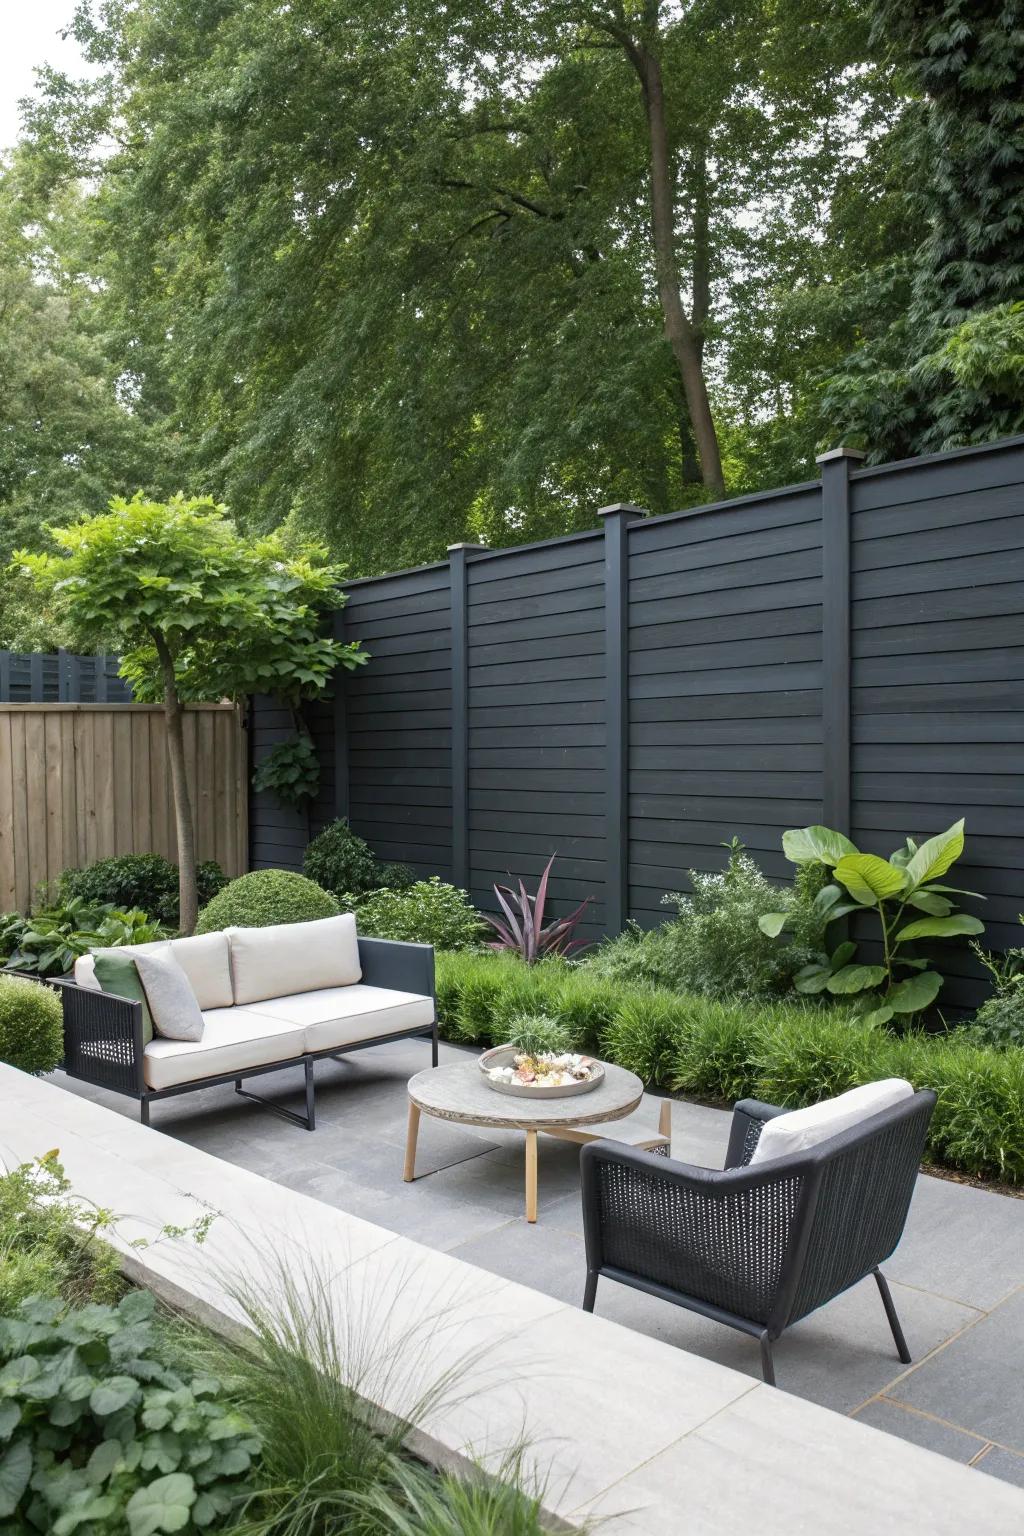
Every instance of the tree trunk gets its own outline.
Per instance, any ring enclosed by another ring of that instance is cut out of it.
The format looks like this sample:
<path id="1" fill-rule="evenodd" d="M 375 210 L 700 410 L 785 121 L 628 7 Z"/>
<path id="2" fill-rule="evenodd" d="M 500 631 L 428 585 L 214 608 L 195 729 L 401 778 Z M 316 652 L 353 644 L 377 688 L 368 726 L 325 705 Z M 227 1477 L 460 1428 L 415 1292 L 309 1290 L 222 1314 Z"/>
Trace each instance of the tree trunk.
<path id="1" fill-rule="evenodd" d="M 198 908 L 195 831 L 186 773 L 182 708 L 177 689 L 173 658 L 162 636 L 153 635 L 164 679 L 164 705 L 172 795 L 174 807 L 179 871 L 179 927 L 182 935 L 192 935 L 197 920 Z"/>
<path id="2" fill-rule="evenodd" d="M 724 495 L 724 481 L 719 448 L 702 366 L 702 338 L 686 314 L 680 294 L 680 281 L 675 245 L 675 209 L 674 182 L 665 115 L 663 82 L 660 61 L 647 46 L 638 47 L 633 58 L 642 86 L 650 142 L 652 231 L 658 289 L 665 329 L 680 376 L 701 467 L 702 484 L 716 496 Z"/>

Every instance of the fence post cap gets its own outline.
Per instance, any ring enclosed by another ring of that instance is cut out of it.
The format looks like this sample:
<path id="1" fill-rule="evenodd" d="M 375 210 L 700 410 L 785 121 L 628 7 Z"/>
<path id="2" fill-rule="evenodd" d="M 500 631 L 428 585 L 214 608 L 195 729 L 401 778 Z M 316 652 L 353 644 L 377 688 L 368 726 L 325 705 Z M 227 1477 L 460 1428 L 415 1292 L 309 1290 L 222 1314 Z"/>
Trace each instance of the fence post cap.
<path id="1" fill-rule="evenodd" d="M 471 542 L 458 542 L 447 546 L 446 551 L 449 555 L 456 551 L 464 550 L 471 551 L 488 549 L 487 545 Z"/>
<path id="2" fill-rule="evenodd" d="M 597 510 L 597 517 L 603 518 L 619 514 L 624 514 L 632 518 L 643 518 L 649 516 L 648 509 L 630 503 L 621 502 L 602 507 Z"/>
<path id="3" fill-rule="evenodd" d="M 863 461 L 866 457 L 865 451 L 850 446 L 842 445 L 816 456 L 815 463 L 819 465 L 844 459 Z"/>

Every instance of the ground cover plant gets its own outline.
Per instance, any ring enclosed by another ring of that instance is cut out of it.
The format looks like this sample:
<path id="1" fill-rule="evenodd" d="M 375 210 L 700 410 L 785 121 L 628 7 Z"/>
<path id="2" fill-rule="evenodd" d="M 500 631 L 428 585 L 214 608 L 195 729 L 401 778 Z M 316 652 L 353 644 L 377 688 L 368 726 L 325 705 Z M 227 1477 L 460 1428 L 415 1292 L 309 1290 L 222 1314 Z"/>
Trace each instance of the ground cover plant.
<path id="1" fill-rule="evenodd" d="M 882 952 L 876 964 L 858 961 L 858 942 L 845 939 L 829 954 L 820 955 L 796 971 L 793 980 L 797 991 L 815 996 L 824 992 L 853 1000 L 854 1010 L 873 1022 L 883 1024 L 923 1012 L 935 1002 L 944 978 L 916 953 L 916 943 L 980 934 L 985 927 L 978 918 L 957 911 L 951 896 L 977 895 L 940 882 L 964 849 L 964 820 L 919 845 L 911 838 L 887 859 L 860 851 L 846 836 L 818 825 L 784 833 L 782 849 L 799 870 L 817 871 L 828 878 L 814 898 L 826 925 L 845 917 L 870 918 Z M 775 939 L 794 927 L 792 907 L 761 915 L 757 923 L 765 934 Z"/>
<path id="2" fill-rule="evenodd" d="M 63 975 L 72 969 L 76 959 L 93 949 L 151 942 L 172 935 L 173 929 L 166 927 L 143 911 L 91 905 L 82 897 L 74 897 L 61 905 L 42 908 L 28 917 L 13 912 L 0 917 L 0 959 L 5 969 L 30 972 L 46 977 Z"/>
<path id="3" fill-rule="evenodd" d="M 303 876 L 286 870 L 269 869 L 250 872 L 227 884 L 200 913 L 196 926 L 198 934 L 218 931 L 231 926 L 258 927 L 307 921 L 338 915 L 341 909 L 334 896 Z"/>
<path id="4" fill-rule="evenodd" d="M 998 1050 L 972 1041 L 964 1029 L 930 1035 L 915 1030 L 901 1036 L 839 1001 L 826 1006 L 816 999 L 717 999 L 692 993 L 613 981 L 553 959 L 528 967 L 509 955 L 463 953 L 437 956 L 438 1019 L 448 1039 L 491 1045 L 503 1043 L 515 1019 L 530 1011 L 571 1022 L 574 1044 L 629 1068 L 650 1084 L 729 1104 L 749 1095 L 796 1108 L 848 1088 L 889 1076 L 905 1076 L 918 1088 L 934 1088 L 939 1099 L 929 1135 L 929 1156 L 937 1163 L 983 1177 L 1024 1184 L 1024 1050 Z"/>
<path id="5" fill-rule="evenodd" d="M 59 877 L 58 892 L 61 905 L 77 899 L 90 906 L 108 906 L 122 910 L 138 909 L 170 928 L 177 928 L 179 919 L 179 867 L 158 853 L 124 855 L 100 860 L 83 868 L 65 870 Z M 205 906 L 228 880 L 218 863 L 208 860 L 198 864 L 196 872 L 199 907 Z"/>
<path id="6" fill-rule="evenodd" d="M 976 956 L 991 976 L 995 990 L 978 1011 L 971 1027 L 972 1038 L 978 1043 L 989 1044 L 1001 1049 L 1024 1048 L 1024 946 L 1011 947 L 1001 955 L 986 953 L 976 941 L 971 947 Z M 1018 919 L 1024 925 L 1024 915 Z"/>
<path id="7" fill-rule="evenodd" d="M 0 974 L 0 1061 L 31 1074 L 51 1073 L 59 1064 L 63 1054 L 63 1033 L 61 1001 L 52 989 L 30 979 Z"/>

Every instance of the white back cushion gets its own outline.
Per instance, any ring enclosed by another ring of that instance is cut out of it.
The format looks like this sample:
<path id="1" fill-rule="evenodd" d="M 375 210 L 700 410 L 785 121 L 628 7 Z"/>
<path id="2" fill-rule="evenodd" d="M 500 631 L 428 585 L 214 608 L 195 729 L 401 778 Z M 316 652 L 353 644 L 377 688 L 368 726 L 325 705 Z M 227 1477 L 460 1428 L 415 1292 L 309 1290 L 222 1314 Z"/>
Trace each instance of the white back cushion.
<path id="1" fill-rule="evenodd" d="M 228 928 L 227 935 L 229 940 L 235 1004 L 245 1004 L 296 993 L 358 983 L 361 978 L 355 918 L 351 913 L 314 921 L 257 928 Z"/>
<path id="2" fill-rule="evenodd" d="M 763 1128 L 750 1164 L 755 1165 L 796 1153 L 804 1152 L 911 1096 L 914 1091 L 910 1083 L 902 1079 L 892 1078 L 861 1086 L 836 1097 L 806 1108 L 785 1113 L 768 1121 Z"/>
<path id="3" fill-rule="evenodd" d="M 230 1007 L 233 1002 L 229 941 L 226 932 L 217 932 L 167 941 L 157 941 L 132 947 L 135 952 L 144 953 L 170 950 L 181 967 L 194 993 L 200 1009 Z M 100 990 L 94 971 L 92 954 L 78 958 L 74 967 L 74 982 L 85 988 Z"/>

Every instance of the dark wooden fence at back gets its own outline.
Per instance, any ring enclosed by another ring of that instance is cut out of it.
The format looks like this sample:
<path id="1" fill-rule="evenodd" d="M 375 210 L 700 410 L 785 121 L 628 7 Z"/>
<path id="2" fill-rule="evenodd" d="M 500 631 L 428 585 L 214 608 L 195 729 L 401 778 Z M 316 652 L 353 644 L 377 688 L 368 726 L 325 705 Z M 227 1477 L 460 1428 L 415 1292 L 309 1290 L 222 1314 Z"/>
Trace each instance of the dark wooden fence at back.
<path id="1" fill-rule="evenodd" d="M 74 702 L 118 704 L 132 702 L 131 688 L 118 675 L 118 657 L 112 654 L 78 655 L 62 650 L 50 653 L 20 653 L 0 649 L 0 703 L 41 703 Z"/>
<path id="2" fill-rule="evenodd" d="M 686 869 L 720 869 L 723 842 L 737 834 L 772 877 L 791 873 L 780 848 L 785 828 L 820 821 L 846 831 L 866 849 L 888 854 L 907 834 L 927 836 L 966 814 L 969 847 L 955 883 L 980 891 L 992 947 L 1020 942 L 1024 877 L 1024 437 L 982 447 L 867 469 L 845 452 L 824 457 L 820 481 L 653 519 L 625 507 L 604 512 L 598 530 L 497 552 L 457 546 L 445 563 L 351 584 L 341 628 L 373 653 L 369 666 L 340 680 L 337 700 L 313 719 L 326 770 L 311 824 L 257 801 L 252 810 L 252 863 L 298 867 L 306 834 L 340 813 L 384 856 L 457 882 L 493 909 L 490 885 L 510 872 L 534 878 L 553 849 L 559 853 L 552 888 L 558 910 L 592 895 L 590 932 L 615 932 L 629 916 L 649 925 L 663 919 L 662 893 L 687 888 Z M 257 756 L 284 724 L 257 706 L 253 734 Z M 974 988 L 952 979 L 944 1001 L 970 1000 Z M 945 965 L 969 978 L 973 964 L 965 951 Z"/>

